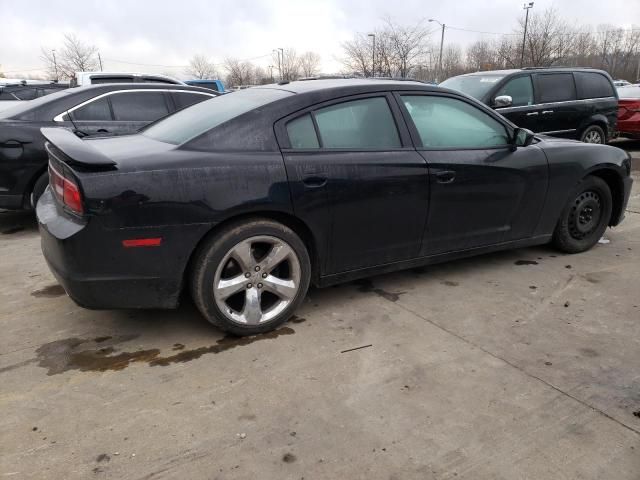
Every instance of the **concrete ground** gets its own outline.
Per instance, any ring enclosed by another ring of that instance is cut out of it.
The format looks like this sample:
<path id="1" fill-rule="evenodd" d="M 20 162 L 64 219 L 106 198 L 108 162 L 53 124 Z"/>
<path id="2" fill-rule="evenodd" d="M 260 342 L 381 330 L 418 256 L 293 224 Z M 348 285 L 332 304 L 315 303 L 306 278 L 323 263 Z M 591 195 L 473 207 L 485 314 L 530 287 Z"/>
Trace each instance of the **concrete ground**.
<path id="1" fill-rule="evenodd" d="M 0 413 L 0 478 L 51 479 L 253 479 L 567 479 L 640 479 L 640 180 L 637 176 L 625 223 L 606 234 L 610 242 L 581 255 L 567 256 L 545 247 L 499 253 L 433 267 L 391 274 L 323 290 L 312 290 L 297 317 L 273 333 L 246 339 L 229 338 L 208 325 L 189 303 L 176 311 L 90 311 L 77 307 L 56 284 L 41 256 L 36 225 L 30 214 L 0 213 Z"/>

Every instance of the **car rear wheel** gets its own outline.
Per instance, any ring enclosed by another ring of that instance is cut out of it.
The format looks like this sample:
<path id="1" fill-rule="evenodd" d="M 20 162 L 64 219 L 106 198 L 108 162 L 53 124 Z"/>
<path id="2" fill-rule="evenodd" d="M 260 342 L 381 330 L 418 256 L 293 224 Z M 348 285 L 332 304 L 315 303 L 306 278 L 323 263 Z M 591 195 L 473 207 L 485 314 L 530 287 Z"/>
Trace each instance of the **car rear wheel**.
<path id="1" fill-rule="evenodd" d="M 605 144 L 606 142 L 606 137 L 603 129 L 599 126 L 595 125 L 591 125 L 582 132 L 581 141 L 586 143 Z"/>
<path id="2" fill-rule="evenodd" d="M 612 206 L 612 197 L 610 189 L 605 181 L 598 177 L 590 176 L 582 180 L 570 195 L 569 200 L 562 213 L 554 234 L 553 241 L 556 247 L 567 253 L 577 253 L 585 251 L 593 247 L 603 235 L 608 225 L 611 216 Z"/>
<path id="3" fill-rule="evenodd" d="M 305 245 L 295 232 L 280 223 L 264 219 L 257 219 L 231 225 L 216 234 L 200 248 L 194 260 L 191 281 L 191 292 L 195 303 L 207 320 L 222 329 L 237 335 L 251 335 L 272 330 L 289 318 L 304 299 L 309 285 L 311 273 L 309 256 Z"/>

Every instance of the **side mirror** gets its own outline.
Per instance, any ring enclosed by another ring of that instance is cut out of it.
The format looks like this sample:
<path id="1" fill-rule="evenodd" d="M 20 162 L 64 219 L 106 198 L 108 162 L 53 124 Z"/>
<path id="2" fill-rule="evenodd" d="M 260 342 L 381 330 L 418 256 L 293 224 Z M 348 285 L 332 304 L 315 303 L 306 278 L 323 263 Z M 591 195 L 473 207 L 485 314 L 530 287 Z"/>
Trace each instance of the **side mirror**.
<path id="1" fill-rule="evenodd" d="M 513 136 L 512 145 L 514 149 L 518 147 L 525 147 L 530 146 L 534 138 L 534 133 L 528 129 L 522 128 L 515 128 Z"/>
<path id="2" fill-rule="evenodd" d="M 494 100 L 494 107 L 497 108 L 502 108 L 509 107 L 512 105 L 513 101 L 512 97 L 508 95 L 499 95 L 501 96 L 497 96 Z"/>

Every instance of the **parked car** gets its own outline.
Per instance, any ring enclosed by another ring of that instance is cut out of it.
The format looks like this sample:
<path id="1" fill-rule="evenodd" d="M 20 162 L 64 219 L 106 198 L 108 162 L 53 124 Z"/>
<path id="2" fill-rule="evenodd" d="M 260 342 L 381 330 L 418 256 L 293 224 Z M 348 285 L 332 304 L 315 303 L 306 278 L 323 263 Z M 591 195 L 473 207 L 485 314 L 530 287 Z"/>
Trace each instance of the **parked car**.
<path id="1" fill-rule="evenodd" d="M 614 134 L 616 130 L 618 97 L 610 76 L 604 71 L 580 68 L 526 68 L 522 69 L 480 72 L 453 77 L 441 83 L 441 86 L 457 90 L 476 98 L 494 109 L 520 127 L 526 128 L 535 132 L 559 137 L 576 139 L 589 143 L 606 143 Z"/>
<path id="2" fill-rule="evenodd" d="M 194 106 L 151 125 L 138 134 L 117 138 L 81 139 L 64 129 L 44 128 L 52 182 L 36 206 L 44 257 L 66 291 L 78 304 L 92 308 L 141 308 L 176 307 L 183 290 L 189 290 L 199 310 L 210 322 L 238 335 L 266 332 L 287 320 L 303 300 L 309 283 L 324 286 L 361 277 L 498 250 L 549 243 L 570 254 L 594 247 L 607 227 L 621 222 L 632 185 L 629 154 L 616 147 L 584 144 L 545 137 L 517 127 L 491 109 L 464 94 L 417 82 L 376 79 L 300 81 L 238 91 Z"/>
<path id="3" fill-rule="evenodd" d="M 620 79 L 616 80 L 614 80 L 613 83 L 616 88 L 620 87 L 624 87 L 632 85 L 629 81 Z"/>
<path id="4" fill-rule="evenodd" d="M 85 86 L 94 84 L 115 83 L 156 83 L 176 85 L 185 85 L 185 83 L 172 77 L 160 74 L 152 74 L 125 72 L 75 72 L 74 77 L 72 77 L 70 82 L 72 87 L 79 86 Z"/>
<path id="5" fill-rule="evenodd" d="M 627 86 L 618 89 L 619 97 L 618 120 L 618 128 L 620 136 L 632 138 L 640 139 L 640 86 Z"/>
<path id="6" fill-rule="evenodd" d="M 126 134 L 134 132 L 144 126 L 177 110 L 217 95 L 212 91 L 195 87 L 152 84 L 107 84 L 78 88 L 72 88 L 26 102 L 0 112 L 0 209 L 23 209 L 32 207 L 48 183 L 47 166 L 47 157 L 40 128 L 48 126 L 64 126 L 81 136 L 97 134 Z"/>
<path id="7" fill-rule="evenodd" d="M 222 81 L 214 79 L 209 80 L 203 79 L 194 79 L 192 80 L 187 80 L 184 82 L 188 85 L 196 86 L 213 90 L 222 93 L 226 92 Z"/>
<path id="8" fill-rule="evenodd" d="M 35 99 L 70 87 L 68 84 L 47 82 L 38 84 L 21 84 L 0 85 L 0 111 L 5 110 L 10 107 L 17 105 L 22 101 Z"/>

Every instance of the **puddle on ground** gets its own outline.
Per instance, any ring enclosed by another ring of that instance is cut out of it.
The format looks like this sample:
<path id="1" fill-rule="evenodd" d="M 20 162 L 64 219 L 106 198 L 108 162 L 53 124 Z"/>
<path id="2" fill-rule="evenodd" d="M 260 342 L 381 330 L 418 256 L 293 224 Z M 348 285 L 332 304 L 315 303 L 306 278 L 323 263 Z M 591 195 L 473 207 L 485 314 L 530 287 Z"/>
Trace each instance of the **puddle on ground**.
<path id="1" fill-rule="evenodd" d="M 31 292 L 31 295 L 38 298 L 51 298 L 61 296 L 66 294 L 65 290 L 61 285 L 55 284 L 54 285 L 50 285 L 42 289 Z"/>
<path id="2" fill-rule="evenodd" d="M 392 302 L 397 302 L 402 294 L 407 293 L 403 291 L 396 293 L 388 292 L 382 289 L 374 287 L 373 282 L 369 279 L 362 279 L 354 282 L 354 284 L 358 286 L 358 291 L 365 293 L 374 293 Z"/>
<path id="3" fill-rule="evenodd" d="M 160 350 L 156 348 L 129 352 L 119 352 L 116 347 L 120 344 L 135 339 L 138 335 L 105 336 L 88 339 L 72 338 L 54 341 L 41 346 L 36 351 L 38 365 L 48 370 L 47 375 L 51 376 L 72 370 L 101 372 L 122 370 L 135 362 L 145 362 L 152 366 L 165 366 L 175 363 L 182 363 L 190 361 L 209 353 L 217 354 L 241 346 L 245 346 L 264 339 L 273 339 L 283 335 L 290 335 L 296 332 L 291 327 L 282 327 L 270 332 L 253 336 L 243 337 L 227 336 L 217 341 L 214 345 L 188 350 L 181 344 L 174 344 L 172 350 L 178 352 L 172 355 L 160 356 Z"/>
<path id="4" fill-rule="evenodd" d="M 298 324 L 302 323 L 306 321 L 306 318 L 299 317 L 295 315 L 293 315 L 289 320 L 289 322 L 296 324 Z"/>
<path id="5" fill-rule="evenodd" d="M 451 286 L 454 287 L 459 286 L 459 282 L 447 280 L 443 281 L 440 283 L 447 286 Z"/>
<path id="6" fill-rule="evenodd" d="M 513 263 L 516 265 L 538 265 L 538 263 L 537 261 L 529 260 L 518 260 Z"/>

